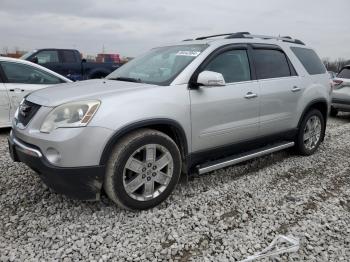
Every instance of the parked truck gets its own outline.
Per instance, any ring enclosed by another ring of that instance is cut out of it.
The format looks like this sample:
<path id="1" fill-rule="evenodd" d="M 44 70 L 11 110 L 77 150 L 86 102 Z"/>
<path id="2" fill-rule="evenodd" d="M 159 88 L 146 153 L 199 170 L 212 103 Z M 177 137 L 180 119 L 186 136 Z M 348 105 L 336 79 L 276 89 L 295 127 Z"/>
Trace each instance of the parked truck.
<path id="1" fill-rule="evenodd" d="M 83 58 L 78 50 L 70 49 L 58 49 L 48 48 L 46 49 L 42 49 L 34 50 L 23 55 L 21 59 L 27 60 L 36 63 L 49 69 L 70 79 L 74 81 L 81 80 L 101 78 L 105 77 L 120 66 L 120 63 L 106 62 L 102 63 L 94 62 L 88 62 Z"/>

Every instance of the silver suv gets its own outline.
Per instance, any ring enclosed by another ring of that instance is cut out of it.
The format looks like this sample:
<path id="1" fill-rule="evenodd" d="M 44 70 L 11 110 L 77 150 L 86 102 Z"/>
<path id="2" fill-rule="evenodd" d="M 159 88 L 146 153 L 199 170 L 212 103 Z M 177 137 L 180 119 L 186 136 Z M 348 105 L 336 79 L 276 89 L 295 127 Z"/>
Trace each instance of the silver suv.
<path id="1" fill-rule="evenodd" d="M 116 70 L 104 79 L 64 84 L 34 92 L 24 99 L 17 111 L 9 139 L 9 147 L 13 160 L 25 163 L 39 174 L 46 184 L 57 191 L 78 199 L 99 199 L 102 188 L 113 201 L 123 207 L 133 209 L 147 209 L 159 204 L 170 195 L 178 181 L 181 173 L 191 174 L 195 172 L 201 174 L 284 149 L 293 147 L 302 155 L 312 155 L 324 138 L 327 116 L 330 109 L 330 96 L 331 88 L 328 73 L 315 52 L 298 40 L 286 37 L 257 36 L 246 32 L 203 37 L 153 49 Z"/>

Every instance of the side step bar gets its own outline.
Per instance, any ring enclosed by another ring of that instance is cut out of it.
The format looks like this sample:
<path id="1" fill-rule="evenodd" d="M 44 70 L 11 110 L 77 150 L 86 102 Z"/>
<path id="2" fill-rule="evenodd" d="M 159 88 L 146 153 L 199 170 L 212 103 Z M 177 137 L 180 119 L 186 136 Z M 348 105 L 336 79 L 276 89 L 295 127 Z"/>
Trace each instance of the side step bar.
<path id="1" fill-rule="evenodd" d="M 287 148 L 293 147 L 296 144 L 293 142 L 284 142 L 282 143 L 276 144 L 264 147 L 257 150 L 252 151 L 248 151 L 247 153 L 237 155 L 232 158 L 232 157 L 219 160 L 202 165 L 197 166 L 198 172 L 200 174 L 208 173 L 209 172 L 222 168 L 240 163 L 255 158 L 270 154 L 274 152 L 280 151 Z"/>

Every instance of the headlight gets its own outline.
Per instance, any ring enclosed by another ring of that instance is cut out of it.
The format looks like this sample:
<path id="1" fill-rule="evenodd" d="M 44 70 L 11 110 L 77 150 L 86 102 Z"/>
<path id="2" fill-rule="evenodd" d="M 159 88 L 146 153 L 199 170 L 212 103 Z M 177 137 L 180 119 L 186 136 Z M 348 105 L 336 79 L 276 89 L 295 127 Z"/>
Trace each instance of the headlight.
<path id="1" fill-rule="evenodd" d="M 80 102 L 76 102 L 64 104 L 57 107 L 52 110 L 45 119 L 40 129 L 41 132 L 45 133 L 49 133 L 54 130 L 58 128 L 79 127 L 86 126 L 93 117 L 100 105 L 100 101 L 82 101 Z"/>

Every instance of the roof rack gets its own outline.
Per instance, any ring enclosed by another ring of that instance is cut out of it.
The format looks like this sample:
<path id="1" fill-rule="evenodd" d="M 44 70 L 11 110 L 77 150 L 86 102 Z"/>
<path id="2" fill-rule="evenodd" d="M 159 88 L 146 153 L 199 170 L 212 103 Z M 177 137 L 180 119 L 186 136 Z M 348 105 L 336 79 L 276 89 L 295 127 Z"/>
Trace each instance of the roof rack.
<path id="1" fill-rule="evenodd" d="M 231 38 L 258 38 L 267 40 L 270 39 L 280 40 L 280 41 L 293 43 L 298 44 L 305 45 L 302 41 L 298 39 L 294 39 L 289 36 L 284 36 L 280 37 L 263 35 L 253 35 L 249 33 L 248 34 L 244 34 L 243 37 L 236 37 L 236 34 L 235 34 L 232 36 L 225 37 L 228 39 Z"/>
<path id="2" fill-rule="evenodd" d="M 251 34 L 248 32 L 237 32 L 235 33 L 218 34 L 214 35 L 204 36 L 193 39 L 196 40 L 202 40 L 215 37 L 225 36 L 225 39 L 231 39 L 248 38 L 252 39 L 253 38 L 258 38 L 267 40 L 270 39 L 280 40 L 280 41 L 293 43 L 302 45 L 306 45 L 300 40 L 291 38 L 290 36 L 284 36 L 280 37 L 263 35 L 255 35 Z"/>
<path id="3" fill-rule="evenodd" d="M 205 36 L 199 37 L 194 39 L 197 40 L 202 40 L 215 37 L 225 36 L 229 36 L 235 33 L 228 33 L 224 34 L 220 34 Z"/>

